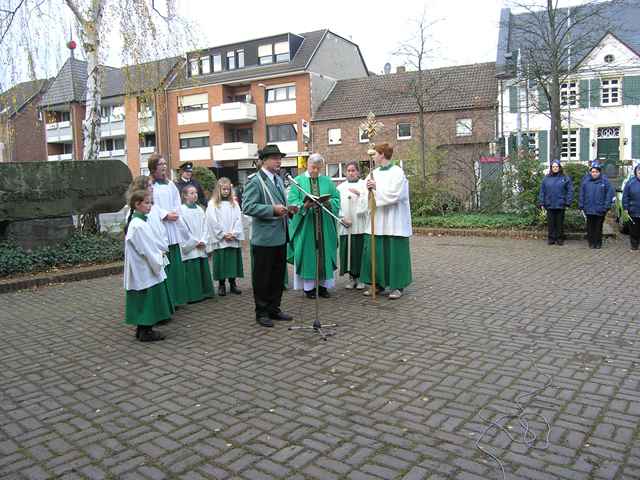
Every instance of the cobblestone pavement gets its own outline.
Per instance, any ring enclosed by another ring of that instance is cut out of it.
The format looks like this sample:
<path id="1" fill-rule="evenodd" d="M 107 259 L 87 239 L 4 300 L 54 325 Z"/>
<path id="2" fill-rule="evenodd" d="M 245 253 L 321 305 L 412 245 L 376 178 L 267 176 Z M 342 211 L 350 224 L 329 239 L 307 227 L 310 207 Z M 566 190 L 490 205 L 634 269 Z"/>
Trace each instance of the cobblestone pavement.
<path id="1" fill-rule="evenodd" d="M 632 253 L 622 241 L 610 242 L 599 252 L 574 241 L 563 247 L 547 247 L 543 242 L 473 238 L 413 238 L 414 284 L 397 303 L 383 297 L 375 304 L 353 291 L 339 289 L 332 299 L 321 301 L 321 317 L 339 322 L 338 335 L 323 343 L 314 333 L 290 332 L 282 321 L 272 329 L 259 328 L 253 319 L 251 291 L 246 279 L 239 284 L 246 292 L 182 308 L 171 323 L 161 328 L 169 339 L 156 345 L 135 342 L 132 328 L 122 325 L 124 297 L 119 276 L 0 295 L 1 360 L 0 379 L 0 478 L 235 479 L 502 479 L 498 464 L 475 447 L 487 425 L 481 419 L 516 413 L 515 402 L 522 393 L 544 388 L 535 398 L 523 398 L 531 432 L 538 436 L 533 445 L 523 445 L 517 420 L 501 431 L 490 430 L 479 443 L 503 461 L 507 479 L 640 479 L 640 368 L 638 271 L 640 255 Z M 313 302 L 289 290 L 283 304 L 299 324 L 312 322 Z M 546 450 L 544 422 L 537 414 L 545 415 L 552 428 Z"/>

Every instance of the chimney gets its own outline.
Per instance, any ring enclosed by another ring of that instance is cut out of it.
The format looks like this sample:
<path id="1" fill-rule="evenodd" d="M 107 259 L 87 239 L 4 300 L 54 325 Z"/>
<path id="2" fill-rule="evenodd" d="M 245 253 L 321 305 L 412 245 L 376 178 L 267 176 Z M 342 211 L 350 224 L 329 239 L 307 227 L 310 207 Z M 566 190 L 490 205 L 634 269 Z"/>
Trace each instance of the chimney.
<path id="1" fill-rule="evenodd" d="M 404 66 L 397 66 L 396 73 L 406 73 L 406 67 Z"/>

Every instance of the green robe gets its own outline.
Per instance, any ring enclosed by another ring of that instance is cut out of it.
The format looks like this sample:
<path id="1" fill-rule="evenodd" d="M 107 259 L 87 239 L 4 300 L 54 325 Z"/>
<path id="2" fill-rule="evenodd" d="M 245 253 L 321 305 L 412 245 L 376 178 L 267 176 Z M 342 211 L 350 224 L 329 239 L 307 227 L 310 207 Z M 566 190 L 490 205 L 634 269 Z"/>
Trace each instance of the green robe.
<path id="1" fill-rule="evenodd" d="M 303 208 L 304 196 L 295 186 L 291 186 L 289 191 L 288 204 L 298 206 L 300 210 L 291 218 L 289 230 L 291 240 L 289 245 L 288 254 L 288 261 L 294 264 L 296 273 L 304 280 L 314 280 L 316 276 L 315 227 L 314 217 L 317 213 L 316 209 L 307 209 Z M 322 248 L 320 254 L 320 268 L 319 281 L 332 279 L 337 266 L 337 249 L 338 241 L 336 223 L 335 219 L 322 210 L 321 212 Z M 332 199 L 324 205 L 337 216 L 340 209 L 340 195 L 333 181 L 327 176 L 319 176 L 312 186 L 311 178 L 305 175 L 299 175 L 296 180 L 303 189 L 316 195 L 330 194 Z"/>

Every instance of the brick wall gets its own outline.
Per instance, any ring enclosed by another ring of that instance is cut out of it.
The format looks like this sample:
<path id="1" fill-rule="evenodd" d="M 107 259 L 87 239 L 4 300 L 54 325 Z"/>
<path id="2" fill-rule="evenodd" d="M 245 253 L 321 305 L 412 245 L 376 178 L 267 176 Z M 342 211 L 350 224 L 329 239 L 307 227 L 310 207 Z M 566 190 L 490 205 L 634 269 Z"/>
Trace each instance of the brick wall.
<path id="1" fill-rule="evenodd" d="M 47 157 L 45 129 L 44 121 L 39 120 L 38 111 L 36 106 L 40 99 L 40 96 L 38 96 L 16 114 L 11 122 L 11 127 L 13 131 L 13 146 L 11 156 L 11 161 L 17 162 L 40 161 L 46 161 Z"/>

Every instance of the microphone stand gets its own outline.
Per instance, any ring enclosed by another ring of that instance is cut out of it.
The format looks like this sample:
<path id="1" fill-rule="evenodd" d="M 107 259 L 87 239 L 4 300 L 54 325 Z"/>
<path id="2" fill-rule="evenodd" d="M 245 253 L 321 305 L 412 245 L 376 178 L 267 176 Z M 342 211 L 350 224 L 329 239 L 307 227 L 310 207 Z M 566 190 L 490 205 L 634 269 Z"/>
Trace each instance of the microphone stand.
<path id="1" fill-rule="evenodd" d="M 320 254 L 322 246 L 320 245 L 321 219 L 321 213 L 324 211 L 346 228 L 350 228 L 343 221 L 327 208 L 314 196 L 308 192 L 289 174 L 285 176 L 291 183 L 296 188 L 305 196 L 305 199 L 311 200 L 314 205 L 314 228 L 315 244 L 316 264 L 315 287 L 315 318 L 311 327 L 307 326 L 293 326 L 288 328 L 288 330 L 311 330 L 319 334 L 325 342 L 328 337 L 336 334 L 332 331 L 325 331 L 326 328 L 334 328 L 338 326 L 337 324 L 322 324 L 319 318 L 319 286 Z"/>

